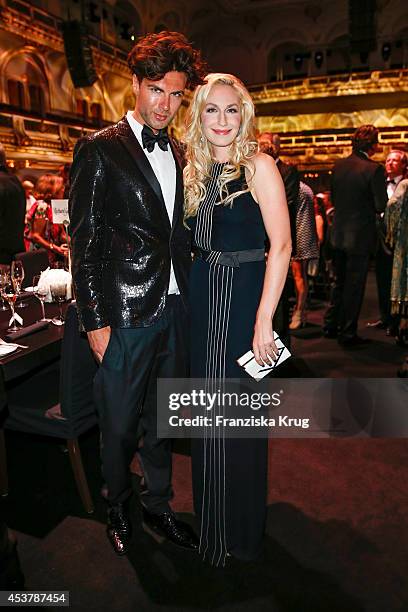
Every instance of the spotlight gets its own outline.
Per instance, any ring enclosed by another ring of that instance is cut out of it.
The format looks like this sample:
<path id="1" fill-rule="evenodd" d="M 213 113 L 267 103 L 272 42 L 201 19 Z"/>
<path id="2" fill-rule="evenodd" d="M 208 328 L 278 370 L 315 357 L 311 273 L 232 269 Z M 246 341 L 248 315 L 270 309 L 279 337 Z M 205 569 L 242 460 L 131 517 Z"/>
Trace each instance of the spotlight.
<path id="1" fill-rule="evenodd" d="M 391 44 L 389 43 L 384 43 L 382 47 L 382 57 L 385 62 L 386 62 L 390 59 L 391 51 Z"/>
<path id="2" fill-rule="evenodd" d="M 324 57 L 322 52 L 317 50 L 314 56 L 314 59 L 316 67 L 316 68 L 320 69 L 323 63 L 323 61 Z"/>

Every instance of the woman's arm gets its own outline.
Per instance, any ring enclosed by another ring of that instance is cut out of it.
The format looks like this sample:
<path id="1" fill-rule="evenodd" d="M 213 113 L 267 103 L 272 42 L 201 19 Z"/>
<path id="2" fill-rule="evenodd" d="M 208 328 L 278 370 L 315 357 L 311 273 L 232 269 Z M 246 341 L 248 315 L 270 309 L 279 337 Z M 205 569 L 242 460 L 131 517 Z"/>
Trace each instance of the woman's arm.
<path id="1" fill-rule="evenodd" d="M 321 214 L 315 214 L 315 218 L 316 228 L 319 246 L 323 243 L 324 237 L 324 220 Z"/>
<path id="2" fill-rule="evenodd" d="M 267 261 L 263 289 L 257 313 L 254 331 L 253 350 L 256 360 L 261 366 L 263 361 L 269 363 L 270 359 L 277 350 L 273 339 L 272 320 L 286 280 L 291 254 L 291 235 L 288 209 L 283 181 L 273 159 L 264 153 L 259 153 L 254 157 L 255 167 L 255 173 L 252 185 L 252 193 L 259 205 L 270 244 Z"/>

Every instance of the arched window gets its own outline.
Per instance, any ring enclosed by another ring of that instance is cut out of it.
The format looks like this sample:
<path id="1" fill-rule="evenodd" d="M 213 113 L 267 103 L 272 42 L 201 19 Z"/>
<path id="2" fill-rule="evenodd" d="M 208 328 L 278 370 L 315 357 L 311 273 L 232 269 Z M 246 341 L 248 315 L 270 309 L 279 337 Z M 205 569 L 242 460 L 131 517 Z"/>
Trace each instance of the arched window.
<path id="1" fill-rule="evenodd" d="M 76 102 L 76 114 L 85 120 L 87 118 L 88 112 L 88 108 L 87 101 L 83 99 L 77 97 Z"/>
<path id="2" fill-rule="evenodd" d="M 44 92 L 41 86 L 32 83 L 29 87 L 29 93 L 30 109 L 31 111 L 39 113 L 43 115 L 45 112 L 45 99 Z"/>
<path id="3" fill-rule="evenodd" d="M 326 53 L 326 58 L 327 72 L 329 75 L 334 74 L 348 73 L 351 69 L 351 59 L 349 41 L 348 35 L 343 35 L 336 38 L 329 43 Z"/>
<path id="4" fill-rule="evenodd" d="M 33 54 L 24 51 L 12 57 L 8 62 L 5 68 L 5 76 L 7 84 L 8 102 L 13 105 L 25 110 L 44 115 L 48 106 L 49 96 L 49 89 L 46 75 L 39 59 Z"/>
<path id="5" fill-rule="evenodd" d="M 302 44 L 288 41 L 287 43 L 281 43 L 270 51 L 268 58 L 268 76 L 270 81 L 278 81 L 286 79 L 290 79 L 303 78 L 309 74 L 310 53 Z"/>
<path id="6" fill-rule="evenodd" d="M 101 122 L 102 118 L 102 106 L 98 103 L 92 103 L 90 107 L 90 114 L 91 118 L 94 123 L 98 124 Z"/>
<path id="7" fill-rule="evenodd" d="M 25 106 L 24 91 L 24 87 L 22 82 L 14 79 L 8 79 L 7 83 L 8 93 L 8 100 L 10 105 L 17 107 L 23 110 Z"/>
<path id="8" fill-rule="evenodd" d="M 404 29 L 395 34 L 394 38 L 391 42 L 390 54 L 389 61 L 389 68 L 394 69 L 403 68 L 407 66 L 408 50 L 408 28 L 404 28 Z"/>
<path id="9" fill-rule="evenodd" d="M 115 4 L 114 15 L 114 21 L 116 32 L 117 45 L 128 50 L 133 45 L 136 38 L 141 35 L 143 31 L 141 19 L 138 12 L 131 2 L 127 0 L 120 0 Z"/>

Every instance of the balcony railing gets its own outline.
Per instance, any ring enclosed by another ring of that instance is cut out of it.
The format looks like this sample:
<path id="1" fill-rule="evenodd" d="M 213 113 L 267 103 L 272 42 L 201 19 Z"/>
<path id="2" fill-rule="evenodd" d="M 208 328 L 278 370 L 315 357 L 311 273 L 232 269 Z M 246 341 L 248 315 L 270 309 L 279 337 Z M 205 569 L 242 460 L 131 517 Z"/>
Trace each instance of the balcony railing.
<path id="1" fill-rule="evenodd" d="M 408 69 L 400 68 L 402 69 L 384 70 L 380 71 L 376 70 L 364 72 L 351 72 L 346 74 L 340 73 L 335 75 L 317 76 L 312 76 L 301 79 L 296 79 L 252 85 L 248 88 L 255 102 L 273 98 L 277 93 L 280 98 L 283 94 L 286 97 L 293 93 L 307 92 L 313 95 L 316 90 L 325 90 L 348 85 L 353 88 L 362 82 L 366 88 L 382 86 L 387 81 L 397 89 L 404 80 L 408 81 Z"/>
<path id="2" fill-rule="evenodd" d="M 65 111 L 51 112 L 47 112 L 43 114 L 22 109 L 8 104 L 0 103 L 0 116 L 7 117 L 18 116 L 37 123 L 45 125 L 49 123 L 59 125 L 64 125 L 70 127 L 74 127 L 80 130 L 94 131 L 109 125 L 112 123 L 99 119 L 91 120 L 89 119 L 85 121 L 83 117 Z"/>

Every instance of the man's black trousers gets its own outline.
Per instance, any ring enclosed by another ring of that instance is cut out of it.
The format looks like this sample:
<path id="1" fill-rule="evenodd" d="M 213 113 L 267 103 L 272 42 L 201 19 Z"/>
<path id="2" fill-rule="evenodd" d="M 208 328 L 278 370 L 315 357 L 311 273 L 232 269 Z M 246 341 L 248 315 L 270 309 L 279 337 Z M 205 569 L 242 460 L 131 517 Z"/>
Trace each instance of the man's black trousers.
<path id="1" fill-rule="evenodd" d="M 139 455 L 143 470 L 145 488 L 141 500 L 144 506 L 151 512 L 158 514 L 169 511 L 169 501 L 172 497 L 171 474 L 171 439 L 157 439 L 157 419 L 156 390 L 157 378 L 186 377 L 188 361 L 187 346 L 188 320 L 180 296 L 169 296 L 164 313 L 153 326 L 124 329 L 112 329 L 111 337 L 102 362 L 95 378 L 95 401 L 100 416 L 102 469 L 108 490 L 108 501 L 112 504 L 124 502 L 131 494 L 130 464 L 139 445 L 140 433 L 143 440 Z"/>
<path id="2" fill-rule="evenodd" d="M 331 293 L 330 305 L 325 315 L 324 326 L 326 331 L 338 331 L 339 340 L 348 340 L 357 335 L 357 326 L 363 300 L 369 264 L 369 254 L 353 254 L 339 249 L 335 249 L 333 255 L 333 263 L 335 278 L 332 286 Z"/>

